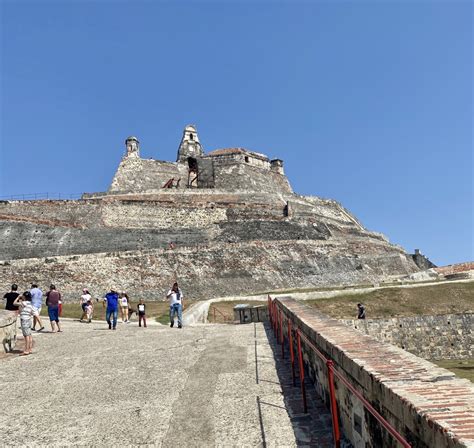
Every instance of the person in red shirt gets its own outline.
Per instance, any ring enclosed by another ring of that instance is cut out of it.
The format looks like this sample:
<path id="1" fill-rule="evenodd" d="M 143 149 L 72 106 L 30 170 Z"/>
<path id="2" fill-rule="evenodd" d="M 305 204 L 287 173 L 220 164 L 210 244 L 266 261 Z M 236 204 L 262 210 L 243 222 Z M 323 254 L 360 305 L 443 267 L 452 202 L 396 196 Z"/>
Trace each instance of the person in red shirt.
<path id="1" fill-rule="evenodd" d="M 56 289 L 55 285 L 52 284 L 50 287 L 50 291 L 46 292 L 46 304 L 48 308 L 48 313 L 50 321 L 52 332 L 56 332 L 56 325 L 57 327 L 57 332 L 61 332 L 59 321 L 59 304 L 61 299 L 61 295 Z"/>

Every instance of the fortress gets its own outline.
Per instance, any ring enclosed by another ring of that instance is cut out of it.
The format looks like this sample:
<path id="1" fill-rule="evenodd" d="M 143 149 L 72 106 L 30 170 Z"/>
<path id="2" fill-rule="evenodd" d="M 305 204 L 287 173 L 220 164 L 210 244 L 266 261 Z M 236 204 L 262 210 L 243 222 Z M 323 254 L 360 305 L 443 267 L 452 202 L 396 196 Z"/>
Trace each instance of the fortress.
<path id="1" fill-rule="evenodd" d="M 474 447 L 473 420 L 473 386 L 469 381 L 412 354 L 430 358 L 472 358 L 472 313 L 356 321 L 331 319 L 302 302 L 288 297 L 269 300 L 274 325 L 220 325 L 186 326 L 186 331 L 177 333 L 161 325 L 150 325 L 145 333 L 125 324 L 112 336 L 120 350 L 113 350 L 106 332 L 87 331 L 105 328 L 101 321 L 89 326 L 68 319 L 60 341 L 45 334 L 40 344 L 46 349 L 27 366 L 31 375 L 18 378 L 26 388 L 30 376 L 41 378 L 53 363 L 61 373 L 55 381 L 40 382 L 37 397 L 56 397 L 38 414 L 44 421 L 27 433 L 15 429 L 25 412 L 21 399 L 12 388 L 3 388 L 12 442 L 54 445 L 51 433 L 42 430 L 53 415 L 60 427 L 77 428 L 76 420 L 87 417 L 89 445 L 122 443 L 135 444 L 137 439 L 128 439 L 130 431 L 120 432 L 113 418 L 118 405 L 131 421 L 144 421 L 149 434 L 138 443 L 154 444 L 171 439 L 172 443 L 205 446 L 235 444 L 236 439 L 244 445 L 329 445 L 336 425 L 354 447 L 398 447 L 394 434 L 406 442 L 403 447 Z M 295 194 L 285 174 L 282 160 L 240 148 L 218 149 L 205 154 L 194 125 L 185 127 L 175 163 L 141 158 L 138 138 L 129 136 L 126 141 L 125 153 L 107 192 L 84 194 L 80 200 L 0 201 L 0 280 L 5 288 L 14 281 L 23 288 L 34 282 L 44 287 L 54 281 L 66 300 L 75 300 L 86 285 L 97 298 L 112 286 L 129 292 L 133 299 L 161 300 L 170 284 L 178 279 L 187 299 L 205 299 L 280 289 L 377 283 L 406 276 L 433 265 L 418 250 L 412 256 L 380 234 L 369 231 L 337 201 Z M 142 399 L 109 393 L 110 376 L 129 368 L 131 352 L 136 354 L 130 374 L 145 393 Z M 73 380 L 93 371 L 95 376 L 86 401 L 82 384 Z M 84 432 L 69 431 L 58 443 L 84 441 Z M 299 351 L 294 387 L 288 347 Z M 391 433 L 383 428 L 368 407 L 373 407 L 392 427 Z M 16 317 L 5 311 L 3 328 L 16 329 Z M 309 407 L 301 401 L 300 384 L 307 384 Z M 184 380 L 176 387 L 169 387 L 169 372 Z M 7 376 L 15 374 L 19 363 L 5 363 Z M 38 401 L 27 400 L 28 409 L 38 409 Z M 73 403 L 72 412 L 60 412 L 67 403 Z M 472 269 L 472 263 L 463 264 L 461 273 Z M 190 310 L 203 308 L 210 303 L 201 302 Z M 444 267 L 446 273 L 456 274 L 454 267 Z M 109 404 L 110 412 L 104 412 L 104 398 Z M 339 414 L 331 416 L 324 406 Z"/>
<path id="2" fill-rule="evenodd" d="M 369 231 L 337 201 L 295 194 L 284 172 L 283 161 L 241 148 L 227 148 L 204 152 L 195 125 L 185 127 L 175 163 L 141 158 L 138 138 L 129 136 L 125 143 L 125 153 L 107 192 L 85 193 L 80 200 L 1 201 L 0 207 L 0 279 L 5 286 L 13 281 L 27 285 L 34 280 L 45 286 L 54 281 L 68 299 L 75 299 L 82 287 L 89 286 L 98 296 L 112 285 L 147 299 L 160 299 L 171 282 L 178 280 L 189 298 L 204 298 L 260 292 L 273 289 L 379 282 L 388 278 L 410 274 L 420 269 L 419 255 L 415 257 L 389 242 L 383 235 Z"/>

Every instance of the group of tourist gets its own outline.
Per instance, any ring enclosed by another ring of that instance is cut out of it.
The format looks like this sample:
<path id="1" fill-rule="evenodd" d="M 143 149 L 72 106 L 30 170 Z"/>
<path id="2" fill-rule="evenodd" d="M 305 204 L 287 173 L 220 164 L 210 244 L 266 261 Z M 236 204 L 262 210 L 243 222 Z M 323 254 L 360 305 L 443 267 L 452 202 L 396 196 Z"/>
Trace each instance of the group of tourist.
<path id="1" fill-rule="evenodd" d="M 19 314 L 20 320 L 20 325 L 25 341 L 25 346 L 21 356 L 32 354 L 32 331 L 42 332 L 44 328 L 40 315 L 43 303 L 43 293 L 37 284 L 32 284 L 30 289 L 25 291 L 20 295 L 18 291 L 18 285 L 13 284 L 10 291 L 3 296 L 6 301 L 5 309 Z M 127 292 L 118 293 L 112 287 L 103 299 L 103 305 L 106 309 L 106 320 L 109 329 L 116 330 L 119 309 L 120 309 L 123 323 L 129 323 L 131 315 L 135 312 L 138 316 L 139 327 L 147 327 L 146 316 L 146 305 L 143 299 L 139 300 L 136 310 L 132 310 Z M 61 295 L 54 284 L 50 284 L 50 290 L 45 294 L 45 303 L 47 307 L 52 333 L 61 332 L 59 319 L 62 307 Z M 170 327 L 174 326 L 176 316 L 178 321 L 178 328 L 182 328 L 183 294 L 176 281 L 166 295 L 170 305 Z M 80 297 L 81 313 L 80 321 L 91 323 L 94 309 L 94 302 L 88 289 L 84 288 Z M 38 324 L 38 330 L 35 329 Z"/>
<path id="2" fill-rule="evenodd" d="M 27 290 L 20 295 L 18 292 L 18 285 L 12 284 L 10 292 L 4 295 L 6 302 L 5 310 L 14 311 L 18 313 L 20 318 L 20 325 L 25 341 L 25 346 L 21 356 L 25 356 L 32 353 L 32 331 L 36 331 L 36 325 L 40 326 L 37 331 L 41 332 L 45 329 L 40 316 L 43 302 L 43 293 L 37 284 L 32 284 L 30 290 Z M 55 285 L 51 283 L 49 291 L 45 295 L 49 318 L 52 332 L 61 332 L 59 320 L 61 301 L 61 295 L 56 289 Z"/>

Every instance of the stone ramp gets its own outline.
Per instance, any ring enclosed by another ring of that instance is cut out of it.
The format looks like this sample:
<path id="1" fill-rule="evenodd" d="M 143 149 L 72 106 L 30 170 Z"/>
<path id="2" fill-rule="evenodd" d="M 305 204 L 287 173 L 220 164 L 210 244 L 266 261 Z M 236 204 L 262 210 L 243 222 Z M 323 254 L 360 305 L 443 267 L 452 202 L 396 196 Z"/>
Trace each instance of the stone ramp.
<path id="1" fill-rule="evenodd" d="M 3 386 L 0 391 L 2 446 L 57 446 L 73 445 L 84 446 L 223 446 L 331 446 L 331 429 L 318 421 L 319 439 L 311 432 L 315 421 L 300 414 L 292 404 L 297 403 L 298 389 L 291 386 L 291 374 L 283 377 L 280 361 L 276 358 L 263 324 L 241 325 L 201 325 L 179 329 L 160 326 L 139 329 L 137 324 L 119 324 L 117 331 L 110 331 L 102 321 L 85 324 L 73 321 L 63 321 L 64 332 L 60 334 L 34 334 L 35 354 L 25 357 L 10 355 L 0 361 L 0 374 Z"/>

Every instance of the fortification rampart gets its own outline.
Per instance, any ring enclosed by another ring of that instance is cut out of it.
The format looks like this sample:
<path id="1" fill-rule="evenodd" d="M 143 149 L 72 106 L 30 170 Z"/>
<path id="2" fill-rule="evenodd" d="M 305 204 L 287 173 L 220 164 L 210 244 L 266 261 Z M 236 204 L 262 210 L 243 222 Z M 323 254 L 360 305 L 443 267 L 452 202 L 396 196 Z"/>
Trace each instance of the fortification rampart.
<path id="1" fill-rule="evenodd" d="M 151 159 L 141 159 L 139 153 L 139 143 L 137 137 L 129 137 L 126 141 L 126 151 L 116 172 L 109 189 L 109 193 L 143 192 L 161 188 L 174 188 L 179 190 L 194 189 L 211 189 L 216 188 L 231 192 L 236 191 L 248 191 L 272 193 L 292 193 L 292 189 L 283 171 L 283 161 L 278 159 L 270 161 L 267 156 L 240 148 L 231 148 L 216 150 L 205 155 L 194 126 L 185 128 L 178 152 L 177 162 L 168 162 Z"/>
<path id="2" fill-rule="evenodd" d="M 360 331 L 373 337 L 382 342 L 386 342 L 397 346 L 425 359 L 431 360 L 450 359 L 469 359 L 474 357 L 474 316 L 473 311 L 462 314 L 457 314 L 430 316 L 403 317 L 386 319 L 343 320 L 344 323 Z"/>
<path id="3" fill-rule="evenodd" d="M 233 164 L 218 164 L 214 163 L 215 181 L 215 188 L 231 191 L 251 191 L 272 194 L 276 192 L 284 194 L 289 194 L 293 192 L 286 176 L 273 171 L 264 170 L 254 166 L 243 163 Z"/>
<path id="4" fill-rule="evenodd" d="M 121 162 L 113 179 L 108 193 L 123 192 L 140 192 L 163 187 L 172 178 L 183 180 L 179 184 L 178 188 L 185 190 L 188 173 L 186 166 L 182 164 L 168 162 L 149 159 L 143 159 L 135 157 L 124 157 Z"/>
<path id="5" fill-rule="evenodd" d="M 189 125 L 184 130 L 175 163 L 141 158 L 138 138 L 131 135 L 125 142 L 125 154 L 107 192 L 86 194 L 79 201 L 0 201 L 0 258 L 8 263 L 3 266 L 14 266 L 13 260 L 37 258 L 36 262 L 18 273 L 30 284 L 32 277 L 48 283 L 54 280 L 58 287 L 62 281 L 64 294 L 76 294 L 73 289 L 96 283 L 101 290 L 109 288 L 110 279 L 147 298 L 161 296 L 155 280 L 156 276 L 164 277 L 163 284 L 175 279 L 189 279 L 189 289 L 198 297 L 213 297 L 239 293 L 254 292 L 256 287 L 275 288 L 354 283 L 360 281 L 377 281 L 389 276 L 410 274 L 418 269 L 412 259 L 408 259 L 403 249 L 392 245 L 381 235 L 366 230 L 351 214 L 335 201 L 299 196 L 293 193 L 280 159 L 270 160 L 267 156 L 240 148 L 226 148 L 205 153 L 194 125 Z M 81 267 L 71 259 L 59 260 L 55 257 L 91 255 L 106 253 L 116 263 L 115 268 L 100 255 L 87 261 L 88 266 Z M 144 250 L 164 250 L 168 247 L 175 247 L 174 256 L 164 252 L 159 261 L 156 255 L 150 257 L 142 256 Z M 18 282 L 16 270 L 2 271 L 5 283 Z M 102 280 L 91 270 L 98 269 Z"/>
<path id="6" fill-rule="evenodd" d="M 337 246 L 340 240 L 351 239 L 353 249 L 362 251 L 346 255 L 356 257 L 369 254 L 371 242 L 381 242 L 396 253 L 404 252 L 390 245 L 378 235 L 366 231 L 354 223 L 352 218 L 341 212 L 337 204 L 329 201 L 305 203 L 303 198 L 296 199 L 303 213 L 295 210 L 288 216 L 289 201 L 280 195 L 220 192 L 195 194 L 175 192 L 163 194 L 154 193 L 120 195 L 76 201 L 5 201 L 0 203 L 1 258 L 5 260 L 62 255 L 122 251 L 151 248 L 165 248 L 172 242 L 180 246 L 190 246 L 215 242 L 233 242 L 257 240 L 271 241 L 306 240 L 331 240 Z"/>
<path id="7" fill-rule="evenodd" d="M 308 306 L 290 299 L 277 299 L 285 315 L 322 353 L 326 357 L 334 361 L 337 369 L 371 404 L 412 446 L 420 448 L 446 447 L 453 448 L 474 446 L 474 429 L 471 423 L 474 419 L 474 386 L 470 381 L 457 378 L 453 373 L 438 367 L 395 346 L 380 342 L 318 312 Z M 388 448 L 398 446 L 394 440 L 363 407 L 360 401 L 340 382 L 336 379 L 336 389 L 338 413 L 345 434 L 356 448 Z M 328 402 L 329 396 L 326 366 L 303 339 L 302 344 L 305 363 L 319 393 Z"/>
<path id="8" fill-rule="evenodd" d="M 322 239 L 321 240 L 279 241 L 216 242 L 188 247 L 178 246 L 174 249 L 157 249 L 111 252 L 99 254 L 60 256 L 5 261 L 0 264 L 0 282 L 6 289 L 13 281 L 25 287 L 35 281 L 44 287 L 54 282 L 68 300 L 76 300 L 78 292 L 86 285 L 102 294 L 113 284 L 117 288 L 129 291 L 133 297 L 142 297 L 148 300 L 160 300 L 171 282 L 179 280 L 188 298 L 199 299 L 234 295 L 237 291 L 242 294 L 279 288 L 339 284 L 349 284 L 373 282 L 387 275 L 404 275 L 413 268 L 405 254 L 391 251 L 382 243 L 369 244 L 370 252 L 355 258 L 349 254 L 362 249 L 362 242 L 342 242 L 338 244 Z"/>

